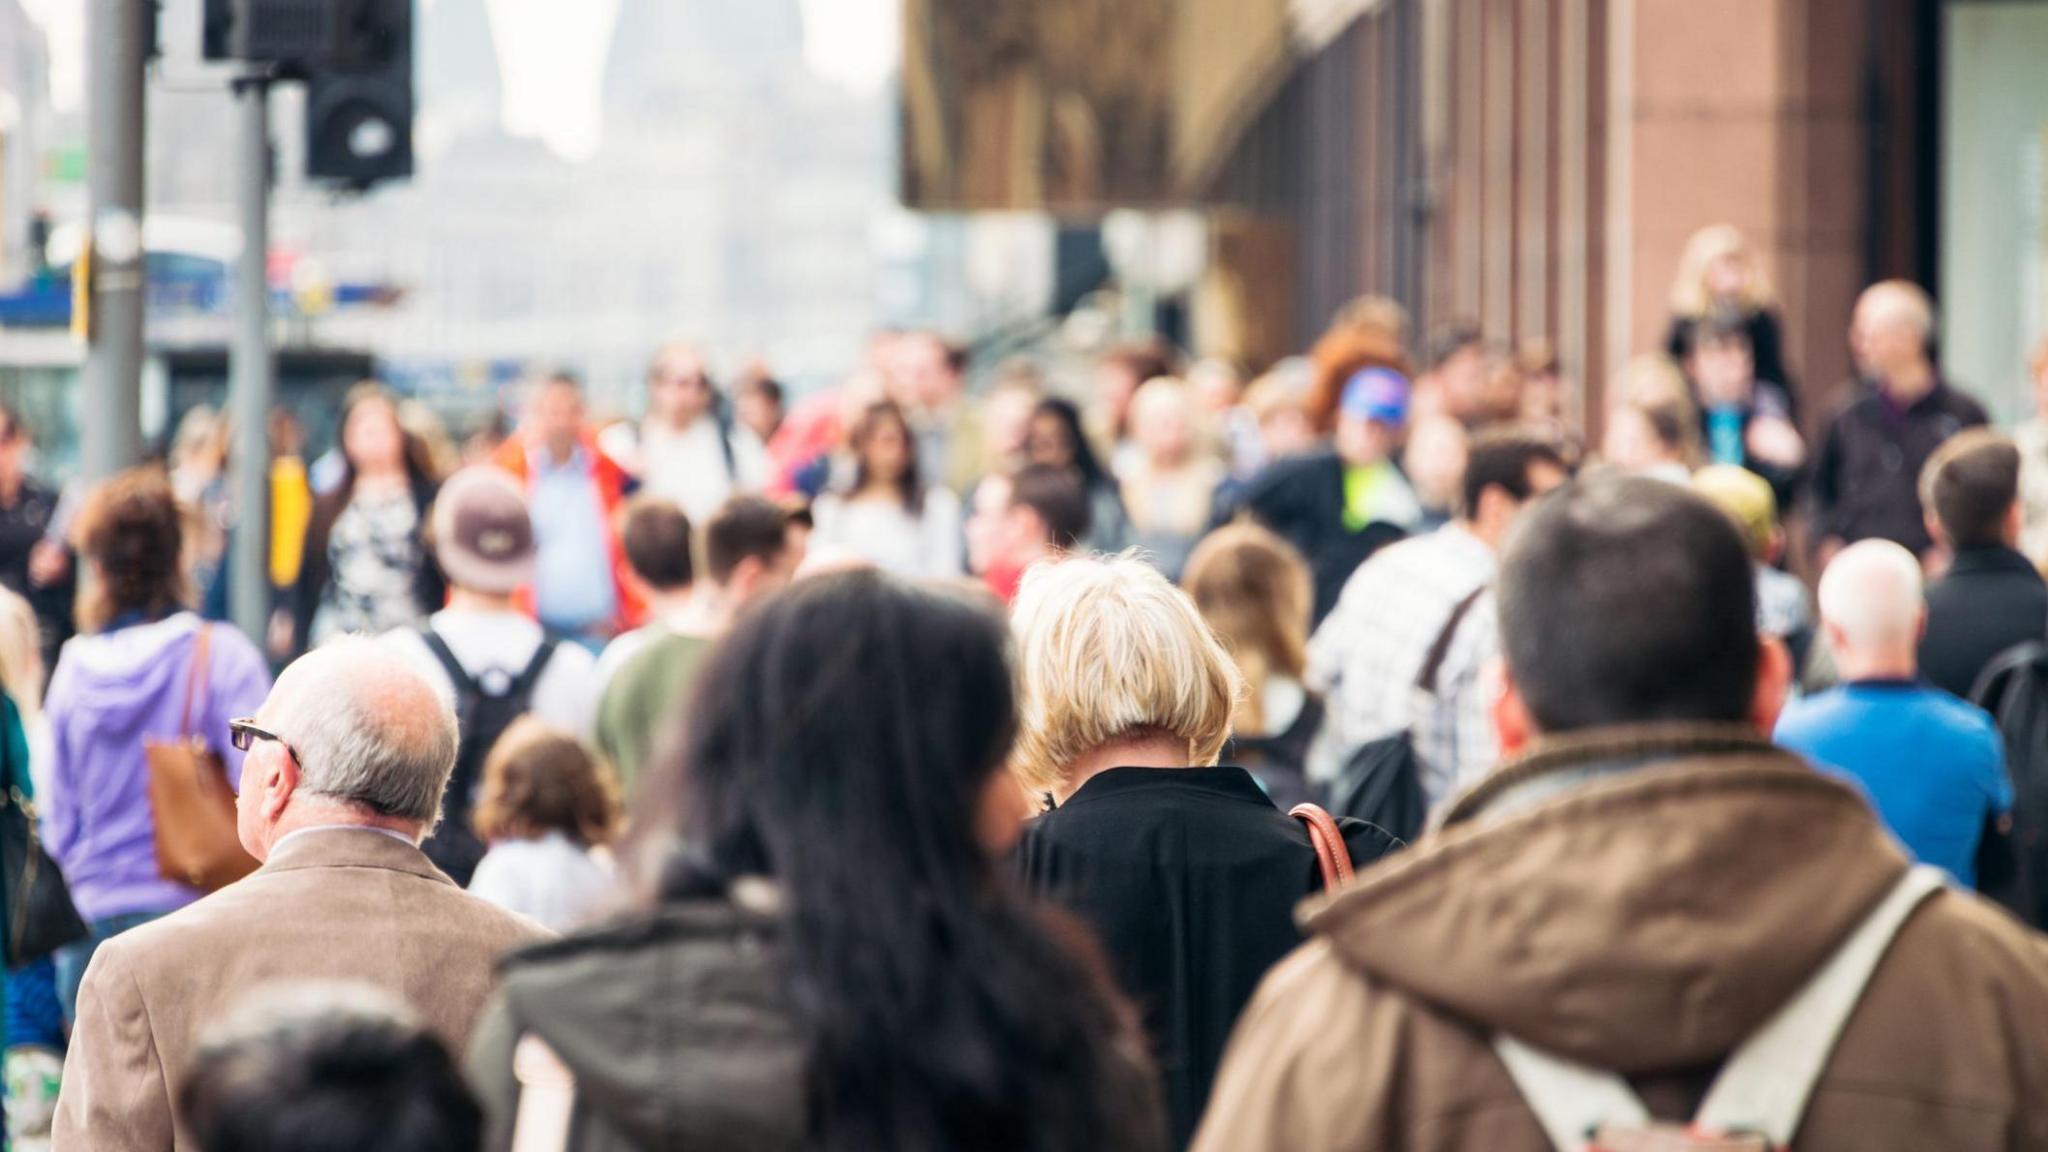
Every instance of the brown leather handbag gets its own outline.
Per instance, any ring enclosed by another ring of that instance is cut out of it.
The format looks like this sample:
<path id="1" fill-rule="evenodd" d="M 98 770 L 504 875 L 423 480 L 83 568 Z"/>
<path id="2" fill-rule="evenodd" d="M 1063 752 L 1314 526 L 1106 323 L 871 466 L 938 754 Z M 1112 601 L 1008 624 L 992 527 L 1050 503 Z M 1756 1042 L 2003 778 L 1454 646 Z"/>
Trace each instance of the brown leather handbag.
<path id="1" fill-rule="evenodd" d="M 193 732 L 193 715 L 205 715 L 212 624 L 201 624 L 193 644 L 178 739 L 170 742 L 144 739 L 157 862 L 161 876 L 211 893 L 253 872 L 258 866 L 239 841 L 235 795 L 227 780 L 224 764 L 202 735 Z"/>
<path id="2" fill-rule="evenodd" d="M 1289 814 L 1306 826 L 1312 846 L 1317 855 L 1325 893 L 1333 893 L 1349 885 L 1354 877 L 1354 869 L 1348 847 L 1336 822 L 1328 812 L 1315 804 L 1303 803 L 1293 808 Z"/>

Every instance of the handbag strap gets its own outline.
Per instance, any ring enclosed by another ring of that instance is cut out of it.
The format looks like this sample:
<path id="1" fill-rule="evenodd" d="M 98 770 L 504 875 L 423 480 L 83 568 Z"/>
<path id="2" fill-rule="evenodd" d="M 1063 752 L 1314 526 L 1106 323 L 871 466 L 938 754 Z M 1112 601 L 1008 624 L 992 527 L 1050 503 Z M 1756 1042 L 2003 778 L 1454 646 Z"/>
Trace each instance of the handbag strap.
<path id="1" fill-rule="evenodd" d="M 1789 1148 L 1816 1085 L 1870 979 L 1911 912 L 1946 883 L 1939 869 L 1913 866 L 1804 986 L 1732 1055 L 1713 1084 L 1692 1126 L 1705 1135 L 1745 1133 L 1763 1137 L 1775 1148 Z M 1557 1152 L 1583 1152 L 1592 1134 L 1604 1126 L 1643 1127 L 1651 1122 L 1647 1109 L 1622 1077 L 1544 1052 L 1504 1034 L 1496 1034 L 1492 1045 Z"/>
<path id="2" fill-rule="evenodd" d="M 213 626 L 211 622 L 202 622 L 196 632 L 191 652 L 191 662 L 187 677 L 186 690 L 180 721 L 179 739 L 187 739 L 193 735 L 193 718 L 195 707 L 204 709 L 210 668 L 210 646 Z"/>
<path id="3" fill-rule="evenodd" d="M 1427 653 L 1417 677 L 1415 687 L 1426 693 L 1435 693 L 1441 670 L 1460 626 L 1473 608 L 1489 589 L 1489 585 L 1483 583 L 1457 603 Z"/>
<path id="4" fill-rule="evenodd" d="M 1291 809 L 1289 815 L 1306 825 L 1311 844 L 1317 855 L 1325 892 L 1335 892 L 1349 885 L 1354 877 L 1354 869 L 1348 848 L 1336 822 L 1326 810 L 1312 803 L 1303 803 Z"/>

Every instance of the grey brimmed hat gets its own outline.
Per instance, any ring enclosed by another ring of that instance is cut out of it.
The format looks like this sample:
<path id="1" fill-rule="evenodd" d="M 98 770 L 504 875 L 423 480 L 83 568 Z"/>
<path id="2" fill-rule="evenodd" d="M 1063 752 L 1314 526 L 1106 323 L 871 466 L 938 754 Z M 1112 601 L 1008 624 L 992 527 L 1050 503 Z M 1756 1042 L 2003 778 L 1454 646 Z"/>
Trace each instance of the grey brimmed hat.
<path id="1" fill-rule="evenodd" d="M 481 465 L 467 468 L 452 476 L 440 489 L 432 517 L 436 555 L 449 581 L 456 586 L 491 595 L 508 594 L 533 580 L 536 554 L 533 528 L 524 493 L 514 476 L 496 467 Z"/>

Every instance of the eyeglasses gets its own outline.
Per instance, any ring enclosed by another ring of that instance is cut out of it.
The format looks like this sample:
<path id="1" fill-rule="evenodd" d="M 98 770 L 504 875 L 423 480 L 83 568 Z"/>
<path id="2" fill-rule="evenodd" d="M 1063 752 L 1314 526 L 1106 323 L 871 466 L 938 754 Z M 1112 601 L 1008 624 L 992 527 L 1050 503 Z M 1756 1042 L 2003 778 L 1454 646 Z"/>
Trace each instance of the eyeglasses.
<path id="1" fill-rule="evenodd" d="M 249 752 L 256 742 L 265 740 L 277 742 L 296 762 L 299 758 L 295 749 L 281 737 L 257 725 L 253 718 L 231 719 L 228 725 L 232 747 L 243 752 Z"/>

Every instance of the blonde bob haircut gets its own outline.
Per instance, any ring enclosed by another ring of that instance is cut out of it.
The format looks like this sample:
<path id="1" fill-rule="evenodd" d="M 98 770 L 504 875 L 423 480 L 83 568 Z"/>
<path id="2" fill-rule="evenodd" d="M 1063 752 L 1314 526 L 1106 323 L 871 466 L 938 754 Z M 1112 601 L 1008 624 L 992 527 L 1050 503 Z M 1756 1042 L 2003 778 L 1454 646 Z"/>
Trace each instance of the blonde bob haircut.
<path id="1" fill-rule="evenodd" d="M 1013 612 L 1021 718 L 1012 770 L 1028 788 L 1053 791 L 1065 783 L 1067 768 L 1089 752 L 1122 739 L 1157 735 L 1185 743 L 1189 767 L 1214 766 L 1229 736 L 1244 682 L 1233 658 L 1189 597 L 1151 566 L 1129 553 L 1119 557 L 1075 558 L 1033 568 L 1024 578 Z"/>

